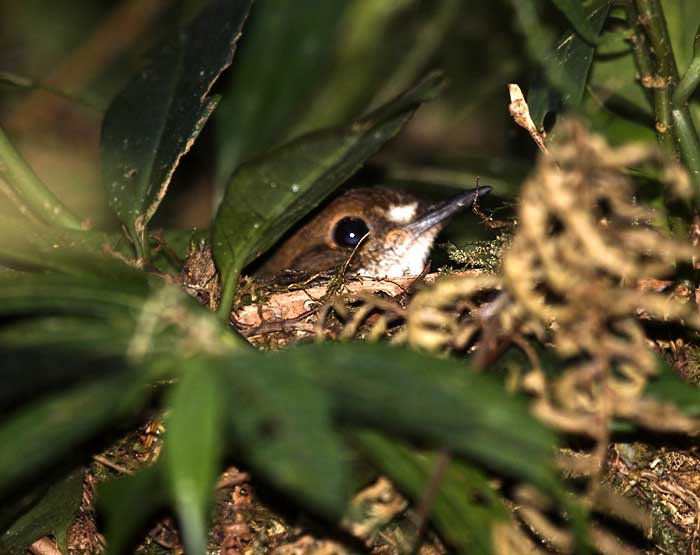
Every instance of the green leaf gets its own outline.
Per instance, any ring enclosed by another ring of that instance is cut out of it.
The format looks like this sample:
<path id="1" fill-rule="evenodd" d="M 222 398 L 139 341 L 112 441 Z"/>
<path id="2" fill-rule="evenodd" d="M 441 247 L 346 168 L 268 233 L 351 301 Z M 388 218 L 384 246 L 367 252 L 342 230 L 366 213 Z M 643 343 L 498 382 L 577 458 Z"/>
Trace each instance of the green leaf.
<path id="1" fill-rule="evenodd" d="M 652 378 L 648 383 L 645 390 L 646 395 L 663 402 L 671 403 L 689 416 L 700 416 L 700 386 L 685 382 L 674 371 L 666 361 L 659 359 L 659 364 L 657 370 L 657 375 Z"/>
<path id="2" fill-rule="evenodd" d="M 222 184 L 239 164 L 255 154 L 280 143 L 288 127 L 296 122 L 307 98 L 318 84 L 333 52 L 338 25 L 350 0 L 327 0 L 317 3 L 300 3 L 295 0 L 261 0 L 254 5 L 237 54 L 231 77 L 220 104 L 214 115 L 217 153 L 217 182 Z"/>
<path id="3" fill-rule="evenodd" d="M 331 405 L 325 392 L 307 378 L 291 358 L 267 355 L 251 351 L 229 358 L 215 359 L 209 364 L 218 366 L 227 383 L 227 418 L 236 454 L 241 454 L 260 476 L 265 478 L 278 488 L 306 502 L 307 506 L 320 512 L 328 518 L 340 517 L 350 496 L 350 470 L 347 449 L 333 428 Z"/>
<path id="4" fill-rule="evenodd" d="M 431 2 L 421 2 L 417 0 L 396 0 L 392 2 L 352 2 L 345 13 L 335 46 L 335 55 L 329 71 L 308 104 L 299 121 L 289 133 L 288 138 L 296 137 L 311 131 L 338 125 L 364 110 L 371 109 L 385 102 L 410 86 L 430 67 L 430 63 L 442 53 L 440 49 L 459 17 L 462 0 L 435 0 Z"/>
<path id="5" fill-rule="evenodd" d="M 559 488 L 550 459 L 557 437 L 531 416 L 523 399 L 508 394 L 500 383 L 490 376 L 473 372 L 462 362 L 437 358 L 411 350 L 357 342 L 359 343 L 306 345 L 263 355 L 254 352 L 238 355 L 235 360 L 236 368 L 246 368 L 246 374 L 235 373 L 235 380 L 249 380 L 251 384 L 232 382 L 232 389 L 251 407 L 251 412 L 264 410 L 277 420 L 284 413 L 283 430 L 309 426 L 299 422 L 286 424 L 296 412 L 308 411 L 320 403 L 317 390 L 310 385 L 314 382 L 324 389 L 330 397 L 334 413 L 344 422 L 383 430 L 436 447 L 441 447 L 517 478 L 528 480 L 550 490 Z M 241 387 L 256 388 L 243 393 Z M 309 396 L 309 400 L 301 400 L 302 394 Z M 307 447 L 315 443 L 307 439 Z"/>
<path id="6" fill-rule="evenodd" d="M 0 278 L 0 314 L 64 314 L 109 317 L 137 315 L 142 309 L 144 301 L 149 295 L 150 290 L 146 274 L 131 270 L 120 274 L 115 274 L 120 280 L 98 278 L 90 275 L 84 275 L 79 277 L 56 274 L 33 274 Z"/>
<path id="7" fill-rule="evenodd" d="M 134 537 L 146 524 L 149 518 L 155 515 L 167 502 L 167 495 L 162 479 L 163 470 L 161 461 L 154 465 L 146 468 L 131 476 L 120 477 L 100 485 L 98 492 L 98 505 L 100 513 L 104 515 L 107 546 L 106 555 L 119 555 L 126 553 L 129 546 Z"/>
<path id="8" fill-rule="evenodd" d="M 0 264 L 25 270 L 50 270 L 78 276 L 87 274 L 113 278 L 123 274 L 134 273 L 134 269 L 115 257 L 106 253 L 106 248 L 118 253 L 117 236 L 94 230 L 80 231 L 54 227 L 17 218 L 4 217 L 0 226 Z"/>
<path id="9" fill-rule="evenodd" d="M 206 367 L 202 359 L 192 359 L 183 364 L 182 377 L 171 393 L 168 404 L 172 413 L 168 421 L 168 431 L 164 456 L 164 468 L 171 496 L 176 506 L 187 553 L 204 555 L 206 551 L 209 507 L 214 485 L 219 472 L 223 431 L 222 426 L 224 411 L 224 389 L 219 376 Z"/>
<path id="10" fill-rule="evenodd" d="M 600 28 L 596 28 L 596 24 L 589 21 L 589 14 L 587 14 L 581 0 L 550 0 L 566 17 L 579 36 L 591 45 L 597 44 Z"/>
<path id="11" fill-rule="evenodd" d="M 396 134 L 421 103 L 435 96 L 442 82 L 439 75 L 431 74 L 413 88 L 389 103 L 347 127 L 322 131 L 299 138 L 239 167 L 230 180 L 215 220 L 213 232 L 213 254 L 222 279 L 223 292 L 221 304 L 222 313 L 227 313 L 230 308 L 238 275 L 245 265 L 267 250 L 295 223 L 316 206 L 351 175 L 386 142 Z"/>
<path id="12" fill-rule="evenodd" d="M 17 519 L 0 537 L 0 551 L 6 555 L 24 555 L 27 551 L 27 547 L 40 538 L 49 535 L 54 535 L 59 550 L 63 553 L 68 553 L 67 538 L 68 530 L 79 508 L 82 499 L 84 470 L 81 468 L 63 479 L 52 484 L 34 506 Z"/>
<path id="13" fill-rule="evenodd" d="M 543 59 L 544 75 L 538 78 L 528 92 L 527 100 L 534 123 L 541 129 L 547 113 L 556 110 L 561 103 L 567 108 L 577 107 L 582 100 L 593 58 L 595 48 L 589 39 L 585 39 L 577 33 L 567 33 Z M 608 0 L 604 0 L 586 15 L 586 20 L 595 39 L 597 40 L 607 17 L 611 4 Z"/>
<path id="14" fill-rule="evenodd" d="M 177 37 L 160 47 L 152 56 L 150 62 L 113 101 L 105 117 L 102 132 L 102 178 L 109 195 L 110 204 L 143 251 L 146 225 L 156 211 L 165 194 L 173 173 L 180 159 L 191 147 L 216 105 L 217 100 L 209 95 L 210 89 L 221 73 L 232 61 L 233 53 L 252 0 L 213 0 Z"/>
<path id="15" fill-rule="evenodd" d="M 700 27 L 700 2 L 678 2 L 674 0 L 661 0 L 662 7 L 679 72 L 683 74 L 691 62 L 694 56 L 694 44 L 696 40 L 697 32 Z"/>
<path id="16" fill-rule="evenodd" d="M 507 393 L 502 385 L 488 375 L 472 372 L 462 363 L 454 360 L 440 359 L 407 349 L 360 343 L 328 345 L 321 344 L 296 348 L 275 355 L 283 366 L 305 368 L 329 391 L 340 417 L 357 425 L 368 425 L 439 447 L 445 447 L 460 455 L 515 477 L 527 480 L 551 489 L 556 480 L 550 460 L 552 449 L 557 445 L 555 436 L 531 416 L 524 401 Z"/>
<path id="17" fill-rule="evenodd" d="M 56 341 L 44 343 L 39 336 L 41 332 L 33 329 L 35 321 L 32 319 L 12 331 L 18 334 L 25 332 L 34 335 L 34 340 L 25 342 L 21 347 L 9 345 L 4 332 L 0 338 L 0 348 L 3 353 L 3 363 L 0 372 L 0 410 L 25 402 L 49 391 L 69 387 L 82 380 L 89 380 L 101 377 L 121 374 L 127 366 L 124 355 L 115 355 L 106 349 L 102 351 L 98 349 L 107 344 L 107 337 L 100 337 L 100 344 L 87 346 L 79 344 L 78 337 L 72 337 L 57 346 Z M 79 321 L 83 327 L 93 324 L 88 318 Z M 58 332 L 62 334 L 70 334 L 72 330 L 68 326 Z M 45 322 L 40 321 L 38 328 Z"/>
<path id="18" fill-rule="evenodd" d="M 0 494 L 17 485 L 18 481 L 70 454 L 72 448 L 91 438 L 110 423 L 124 417 L 139 407 L 145 395 L 142 378 L 131 372 L 127 375 L 104 379 L 91 383 L 74 387 L 69 390 L 32 403 L 4 417 L 0 424 L 0 439 L 3 445 L 13 447 L 0 450 Z"/>
<path id="19" fill-rule="evenodd" d="M 493 554 L 492 537 L 492 525 L 506 518 L 507 512 L 503 503 L 496 493 L 487 476 L 476 468 L 461 461 L 452 460 L 439 482 L 439 488 L 430 515 L 441 534 L 459 553 L 489 555 Z M 363 432 L 352 435 L 375 465 L 416 502 L 420 501 L 436 468 L 436 456 L 417 453 L 394 441 L 389 440 L 375 433 Z"/>

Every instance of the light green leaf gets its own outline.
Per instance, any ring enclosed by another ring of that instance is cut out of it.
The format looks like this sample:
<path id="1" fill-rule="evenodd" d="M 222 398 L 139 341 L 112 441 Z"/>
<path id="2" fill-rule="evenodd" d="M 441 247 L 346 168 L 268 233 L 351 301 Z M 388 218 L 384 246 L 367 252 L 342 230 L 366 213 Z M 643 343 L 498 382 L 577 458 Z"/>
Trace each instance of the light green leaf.
<path id="1" fill-rule="evenodd" d="M 187 553 L 204 555 L 206 551 L 209 507 L 214 485 L 219 472 L 223 435 L 222 427 L 225 401 L 224 388 L 219 375 L 209 369 L 202 359 L 193 359 L 182 363 L 181 378 L 170 393 L 168 405 L 172 413 L 168 421 L 168 431 L 164 453 L 164 468 L 170 495 L 176 507 Z"/>

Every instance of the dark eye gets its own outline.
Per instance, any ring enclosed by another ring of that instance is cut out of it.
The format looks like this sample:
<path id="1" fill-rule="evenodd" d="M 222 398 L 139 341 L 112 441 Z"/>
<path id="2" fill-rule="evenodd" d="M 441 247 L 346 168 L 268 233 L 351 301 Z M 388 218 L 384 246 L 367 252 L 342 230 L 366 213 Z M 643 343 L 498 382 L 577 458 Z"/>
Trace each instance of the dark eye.
<path id="1" fill-rule="evenodd" d="M 365 221 L 360 218 L 352 217 L 345 217 L 338 221 L 333 231 L 333 239 L 335 243 L 342 247 L 352 247 L 356 246 L 369 229 Z"/>

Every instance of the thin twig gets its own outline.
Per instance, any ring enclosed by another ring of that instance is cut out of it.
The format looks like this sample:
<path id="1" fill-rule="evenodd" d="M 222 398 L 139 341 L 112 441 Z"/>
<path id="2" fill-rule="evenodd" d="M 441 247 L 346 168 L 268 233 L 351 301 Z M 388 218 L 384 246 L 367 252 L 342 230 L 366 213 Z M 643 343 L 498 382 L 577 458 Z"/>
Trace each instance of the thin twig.
<path id="1" fill-rule="evenodd" d="M 101 455 L 93 455 L 93 460 L 98 463 L 109 468 L 113 469 L 121 474 L 128 475 L 134 475 L 134 472 L 126 467 L 118 463 L 112 461 Z"/>
<path id="2" fill-rule="evenodd" d="M 511 83 L 508 87 L 510 98 L 509 111 L 515 122 L 520 126 L 526 129 L 538 147 L 545 155 L 549 156 L 549 151 L 544 140 L 545 136 L 544 132 L 540 132 L 531 117 L 527 103 L 520 88 L 517 84 Z"/>

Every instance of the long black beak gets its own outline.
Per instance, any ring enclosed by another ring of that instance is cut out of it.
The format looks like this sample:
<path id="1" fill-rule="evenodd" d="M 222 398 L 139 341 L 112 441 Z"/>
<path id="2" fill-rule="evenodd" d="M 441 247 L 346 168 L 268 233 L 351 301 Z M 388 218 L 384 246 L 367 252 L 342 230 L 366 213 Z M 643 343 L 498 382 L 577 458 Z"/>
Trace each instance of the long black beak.
<path id="1" fill-rule="evenodd" d="M 464 208 L 472 205 L 476 199 L 485 196 L 492 190 L 492 186 L 479 186 L 473 190 L 461 193 L 441 203 L 427 213 L 421 218 L 401 228 L 417 234 L 422 233 L 444 222 L 456 213 Z"/>

